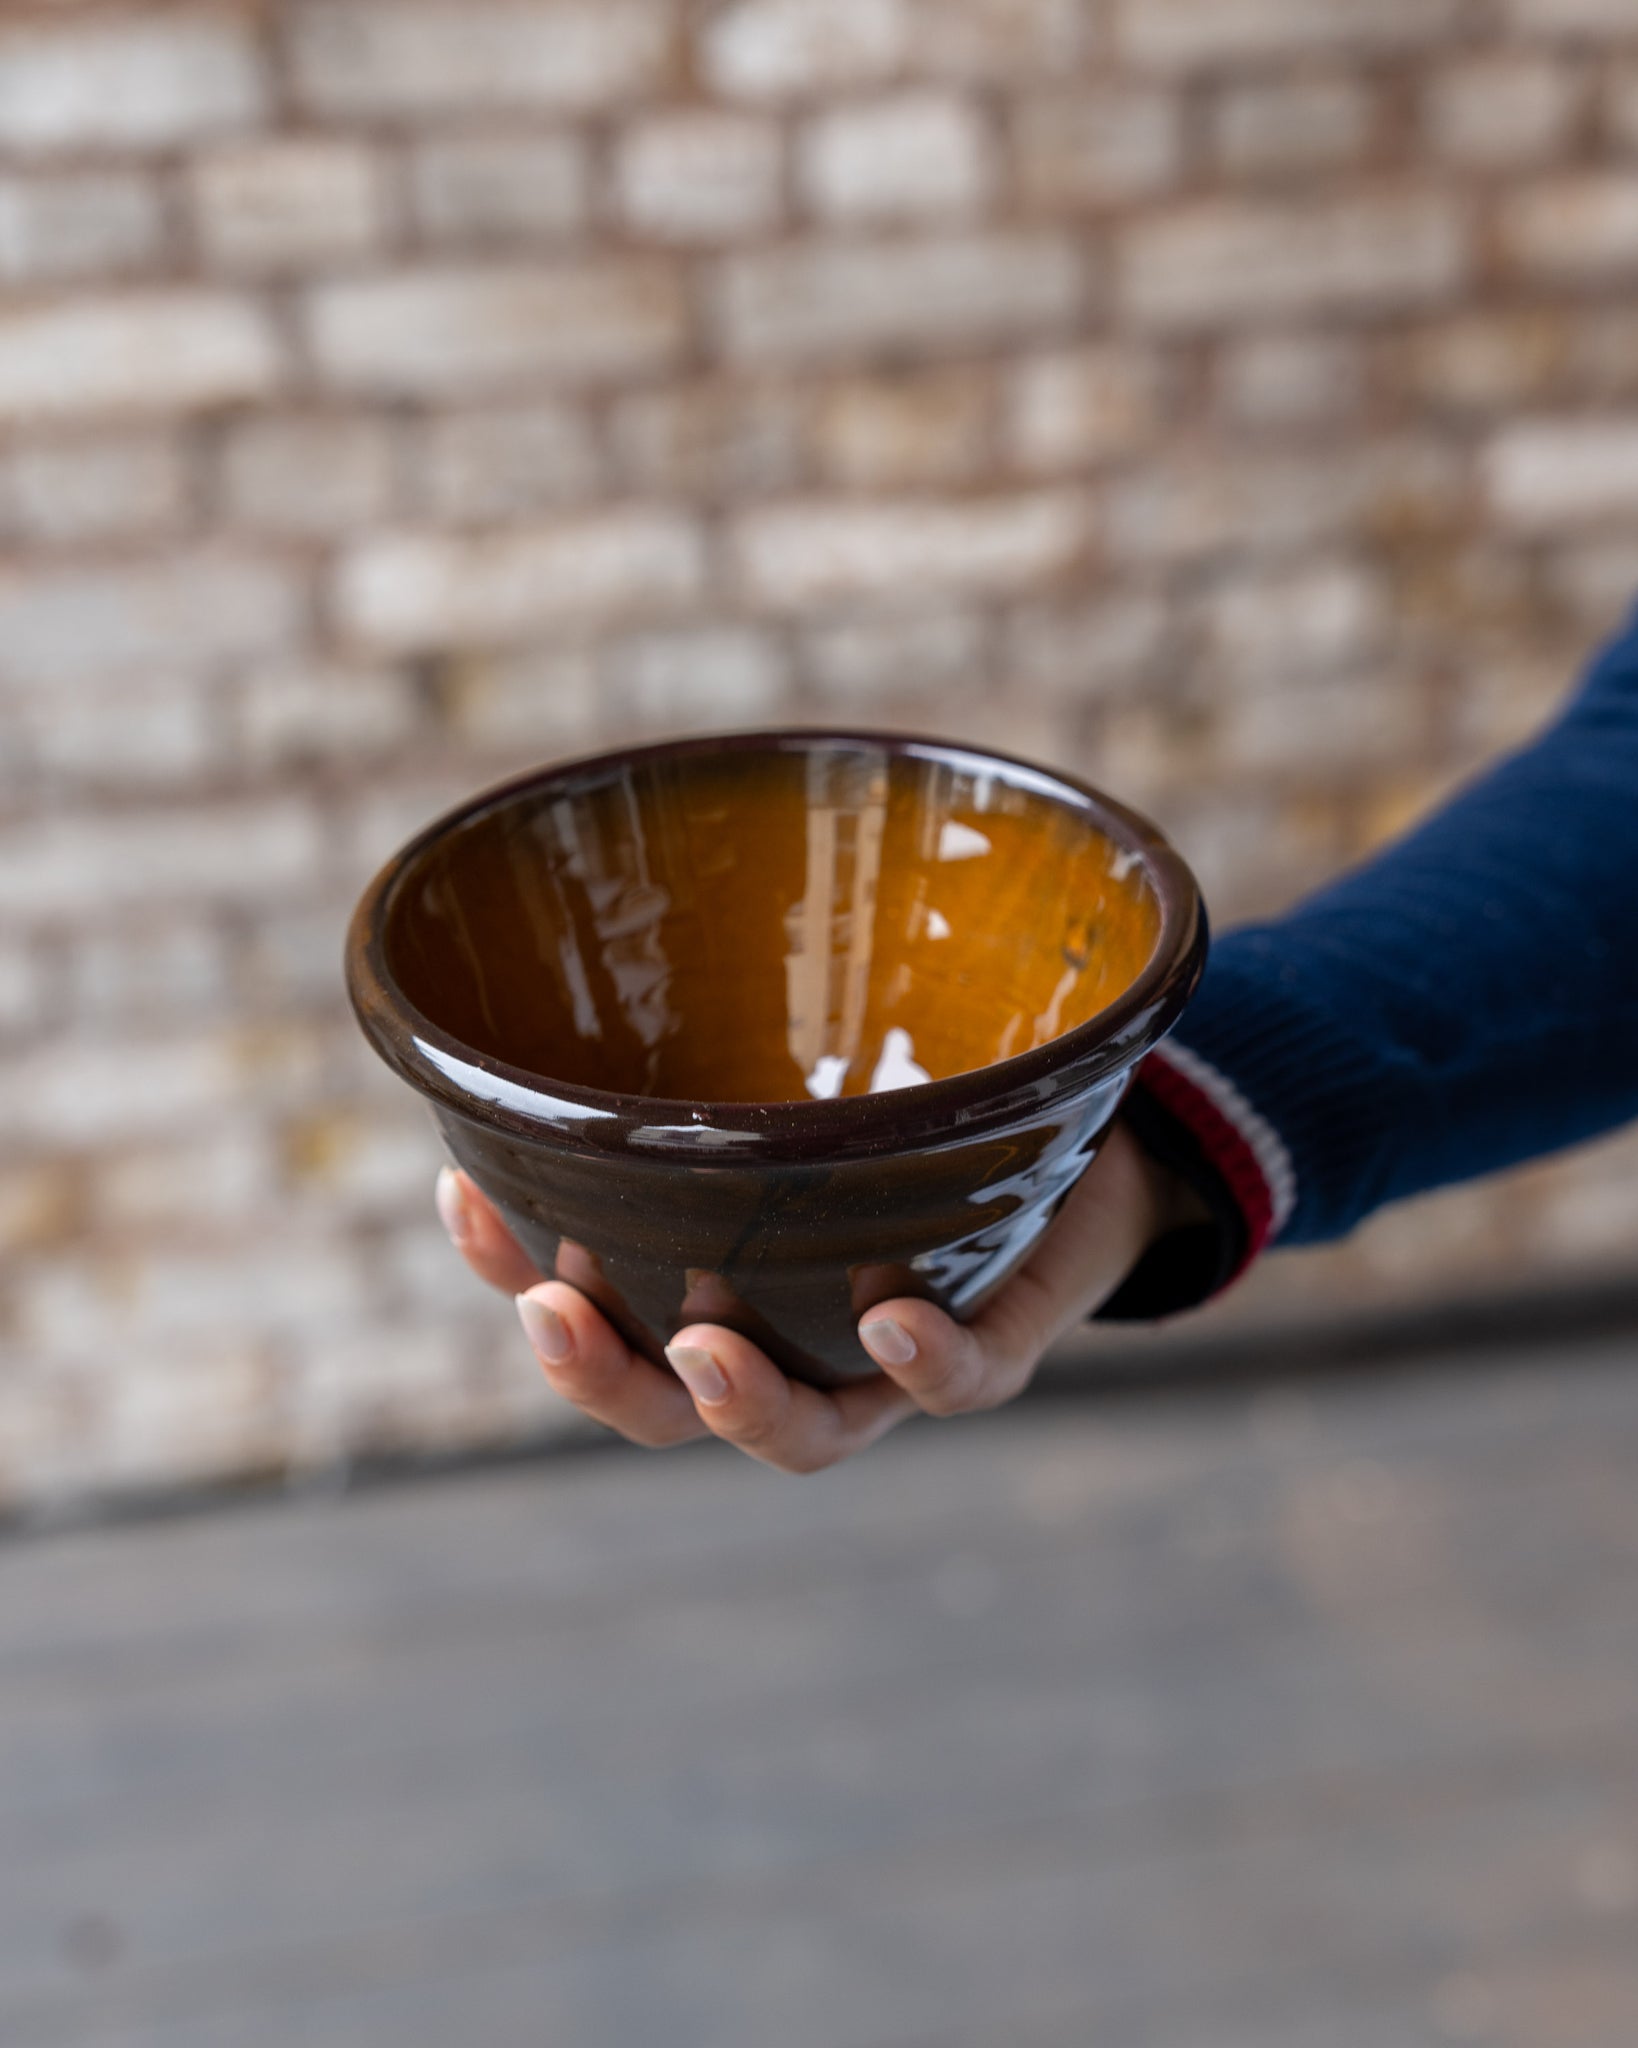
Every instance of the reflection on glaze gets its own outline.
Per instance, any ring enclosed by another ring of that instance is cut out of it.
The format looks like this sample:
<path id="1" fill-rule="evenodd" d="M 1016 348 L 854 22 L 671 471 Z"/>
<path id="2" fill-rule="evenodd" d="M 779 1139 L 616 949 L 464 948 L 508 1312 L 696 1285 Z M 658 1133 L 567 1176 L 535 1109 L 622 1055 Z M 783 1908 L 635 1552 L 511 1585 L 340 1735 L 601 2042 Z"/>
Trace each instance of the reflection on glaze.
<path id="1" fill-rule="evenodd" d="M 544 1089 L 527 1088 L 455 1056 L 419 1037 L 413 1040 L 416 1050 L 447 1078 L 479 1099 L 495 1106 L 539 1118 L 564 1120 L 572 1123 L 614 1118 L 616 1112 L 553 1096 Z"/>
<path id="2" fill-rule="evenodd" d="M 895 753 L 864 739 L 756 754 L 698 752 L 605 766 L 502 801 L 435 845 L 406 875 L 386 938 L 395 974 L 420 1011 L 483 1058 L 580 1086 L 677 1102 L 825 1101 L 916 1086 L 1020 1055 L 1093 1016 L 1123 991 L 1150 958 L 1160 924 L 1142 861 L 1093 829 L 1038 770 L 997 771 L 963 755 Z"/>

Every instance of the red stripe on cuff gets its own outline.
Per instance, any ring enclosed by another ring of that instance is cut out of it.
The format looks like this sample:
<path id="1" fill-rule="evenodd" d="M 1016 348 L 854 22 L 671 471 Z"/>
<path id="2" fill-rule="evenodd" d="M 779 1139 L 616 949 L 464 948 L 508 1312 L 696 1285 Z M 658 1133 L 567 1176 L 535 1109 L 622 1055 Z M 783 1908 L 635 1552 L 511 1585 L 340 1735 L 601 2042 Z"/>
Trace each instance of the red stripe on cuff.
<path id="1" fill-rule="evenodd" d="M 1240 1261 L 1224 1286 L 1240 1276 L 1266 1245 L 1273 1229 L 1275 1210 L 1274 1195 L 1250 1142 L 1210 1097 L 1163 1057 L 1150 1057 L 1139 1067 L 1137 1079 L 1141 1085 L 1194 1136 L 1205 1158 L 1225 1183 L 1241 1212 L 1246 1228 L 1246 1248 Z"/>

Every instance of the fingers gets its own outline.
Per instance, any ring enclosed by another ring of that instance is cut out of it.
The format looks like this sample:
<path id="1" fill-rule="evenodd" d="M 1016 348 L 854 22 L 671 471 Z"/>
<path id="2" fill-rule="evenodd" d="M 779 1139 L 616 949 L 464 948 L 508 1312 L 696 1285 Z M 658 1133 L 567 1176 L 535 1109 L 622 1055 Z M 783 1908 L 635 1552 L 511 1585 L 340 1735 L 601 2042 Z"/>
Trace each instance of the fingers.
<path id="1" fill-rule="evenodd" d="M 477 1276 L 491 1285 L 514 1295 L 532 1286 L 541 1276 L 511 1235 L 496 1211 L 468 1175 L 446 1165 L 438 1173 L 435 1196 L 438 1214 L 457 1249 Z"/>
<path id="2" fill-rule="evenodd" d="M 585 1414 L 645 1448 L 664 1448 L 704 1436 L 707 1430 L 687 1392 L 675 1377 L 632 1353 L 607 1320 L 574 1287 L 556 1280 L 537 1283 L 517 1297 L 521 1322 L 551 1387 Z"/>
<path id="3" fill-rule="evenodd" d="M 950 1415 L 995 1407 L 1015 1397 L 1028 1383 L 1046 1349 L 1119 1285 L 1154 1232 L 1153 1195 L 1145 1160 L 1123 1128 L 1117 1127 L 1023 1267 L 969 1325 L 961 1326 L 924 1299 L 906 1297 L 881 1303 L 861 1319 L 860 1340 L 889 1377 L 929 1414 Z"/>
<path id="4" fill-rule="evenodd" d="M 808 1473 L 823 1469 L 867 1447 L 915 1410 L 911 1396 L 885 1376 L 874 1376 L 825 1393 L 789 1378 L 751 1342 L 722 1327 L 699 1323 L 680 1330 L 666 1352 L 702 1426 L 761 1462 L 792 1473 Z"/>

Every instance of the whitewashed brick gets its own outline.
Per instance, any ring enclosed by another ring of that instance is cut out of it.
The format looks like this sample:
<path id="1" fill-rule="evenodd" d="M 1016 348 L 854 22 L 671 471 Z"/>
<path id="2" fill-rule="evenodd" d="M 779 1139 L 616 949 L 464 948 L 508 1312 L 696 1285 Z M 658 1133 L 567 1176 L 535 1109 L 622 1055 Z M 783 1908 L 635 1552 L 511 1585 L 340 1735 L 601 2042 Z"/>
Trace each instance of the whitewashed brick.
<path id="1" fill-rule="evenodd" d="M 827 388 L 816 402 L 814 422 L 815 464 L 825 478 L 850 487 L 874 489 L 952 482 L 977 474 L 989 456 L 992 409 L 991 380 L 981 371 L 934 368 L 898 377 L 851 377 Z"/>
<path id="2" fill-rule="evenodd" d="M 237 754 L 246 765 L 257 771 L 315 762 L 361 762 L 393 750 L 409 740 L 419 724 L 419 714 L 412 679 L 397 671 L 305 663 L 258 669 L 238 682 L 233 693 Z"/>
<path id="3" fill-rule="evenodd" d="M 167 1016 L 195 1025 L 221 1004 L 230 987 L 226 949 L 221 935 L 201 919 L 161 920 L 139 914 L 117 929 L 76 933 L 66 951 L 64 980 L 72 1013 L 79 1024 L 112 1024 L 117 1031 L 135 1021 Z"/>
<path id="4" fill-rule="evenodd" d="M 46 979 L 37 955 L 19 944 L 0 944 L 0 1032 L 18 1035 L 38 1030 L 45 1018 L 47 1005 Z M 0 1177 L 0 1254 L 19 1247 L 17 1184 L 10 1175 Z"/>
<path id="5" fill-rule="evenodd" d="M 1638 591 L 1638 530 L 1605 534 L 1593 528 L 1561 543 L 1549 553 L 1545 567 L 1546 580 L 1555 602 L 1583 628 L 1588 640 L 1610 636 L 1630 618 Z"/>
<path id="6" fill-rule="evenodd" d="M 95 1161 L 90 1181 L 90 1203 L 97 1222 L 112 1231 L 182 1232 L 207 1220 L 218 1228 L 272 1210 L 278 1195 L 271 1144 L 265 1129 L 250 1120 L 215 1117 L 208 1131 L 141 1145 Z"/>
<path id="7" fill-rule="evenodd" d="M 1516 29 L 1547 36 L 1585 37 L 1599 41 L 1638 37 L 1638 22 L 1625 0 L 1506 0 L 1508 22 Z"/>
<path id="8" fill-rule="evenodd" d="M 526 760 L 589 747 L 599 733 L 604 693 L 594 657 L 586 648 L 525 649 L 516 653 L 468 655 L 446 665 L 439 688 L 450 728 L 471 746 Z"/>
<path id="9" fill-rule="evenodd" d="M 451 760 L 412 779 L 386 778 L 369 784 L 340 810 L 345 867 L 360 878 L 368 876 L 429 822 L 471 793 L 470 776 Z M 257 962 L 259 980 L 279 973 L 292 996 L 311 986 L 313 972 L 327 946 L 331 955 L 327 970 L 333 988 L 333 919 L 328 939 L 319 925 L 306 920 L 279 920 L 275 950 L 278 957 Z M 362 1045 L 358 1065 L 361 1084 L 377 1085 L 377 1076 Z M 257 933 L 259 946 L 266 938 L 267 925 Z"/>
<path id="10" fill-rule="evenodd" d="M 732 529 L 733 554 L 746 589 L 755 600 L 774 607 L 801 610 L 855 597 L 910 598 L 932 589 L 998 593 L 1027 588 L 1066 572 L 1082 556 L 1091 532 L 1090 506 L 1078 493 L 1056 492 L 961 502 L 914 500 L 859 503 L 808 501 L 772 506 L 741 515 Z"/>
<path id="11" fill-rule="evenodd" d="M 123 681 L 118 687 L 77 685 L 71 692 L 57 688 L 25 697 L 12 707 L 18 751 L 34 776 L 65 778 L 105 787 L 185 786 L 218 765 L 223 754 L 207 694 L 176 682 L 143 682 L 139 687 Z"/>
<path id="12" fill-rule="evenodd" d="M 1424 98 L 1423 121 L 1429 142 L 1440 155 L 1463 164 L 1510 166 L 1548 157 L 1566 144 L 1586 98 L 1582 74 L 1548 57 L 1517 51 L 1502 51 L 1468 59 L 1434 75 Z"/>
<path id="13" fill-rule="evenodd" d="M 448 414 L 426 421 L 409 436 L 407 455 L 410 494 L 417 507 L 437 519 L 461 522 L 514 518 L 574 503 L 595 493 L 602 480 L 602 465 L 589 418 L 582 408 L 549 404 L 493 408 Z"/>
<path id="14" fill-rule="evenodd" d="M 1127 313 L 1146 326 L 1189 329 L 1297 314 L 1374 314 L 1439 303 L 1460 293 L 1470 272 L 1471 254 L 1465 219 L 1456 205 L 1437 194 L 1415 192 L 1320 202 L 1207 202 L 1135 225 L 1123 237 L 1120 292 Z"/>
<path id="15" fill-rule="evenodd" d="M 588 210 L 589 177 L 585 144 L 573 135 L 524 133 L 435 137 L 416 145 L 410 163 L 411 206 L 417 223 L 429 238 L 469 244 L 500 244 L 554 239 L 572 234 L 584 224 Z"/>
<path id="16" fill-rule="evenodd" d="M 163 673 L 267 653 L 296 638 L 304 624 L 302 588 L 288 568 L 268 559 L 213 547 L 121 567 L 41 570 L 15 569 L 0 573 L 0 684 L 38 685 L 149 669 Z"/>
<path id="17" fill-rule="evenodd" d="M 749 627 L 721 626 L 680 632 L 651 633 L 623 640 L 609 651 L 609 670 L 614 708 L 650 727 L 744 724 L 773 718 L 785 707 L 788 687 L 787 663 L 783 651 L 768 633 Z"/>
<path id="18" fill-rule="evenodd" d="M 865 104 L 839 106 L 812 116 L 800 135 L 797 159 L 798 184 L 808 204 L 822 216 L 838 222 L 867 222 L 973 212 L 983 204 L 995 182 L 986 128 L 976 109 L 963 99 L 923 91 Z"/>
<path id="19" fill-rule="evenodd" d="M 1382 56 L 1423 51 L 1452 38 L 1463 22 L 1463 0 L 1118 0 L 1116 34 L 1119 51 L 1131 61 L 1175 72 L 1296 60 L 1306 56 L 1333 54 Z"/>
<path id="20" fill-rule="evenodd" d="M 639 232 L 677 243 L 724 241 L 768 227 L 779 217 L 782 201 L 783 145 L 777 124 L 749 115 L 692 111 L 651 116 L 633 127 L 621 139 L 616 166 L 616 185 L 622 217 Z"/>
<path id="21" fill-rule="evenodd" d="M 136 270 L 157 260 L 164 243 L 164 222 L 157 189 L 152 183 L 134 174 L 79 173 L 0 179 L 0 280 L 19 283 L 59 281 Z"/>
<path id="22" fill-rule="evenodd" d="M 852 712 L 934 693 L 942 698 L 983 689 L 989 681 L 984 623 L 977 615 L 941 606 L 938 610 L 863 614 L 821 619 L 804 629 L 801 645 L 804 672 L 819 696 Z"/>
<path id="23" fill-rule="evenodd" d="M 686 306 L 677 274 L 661 262 L 610 260 L 561 266 L 440 269 L 326 284 L 315 289 L 308 303 L 307 335 L 322 371 L 331 382 L 350 389 L 386 394 L 462 396 L 538 378 L 607 381 L 662 367 L 680 354 L 686 338 Z"/>
<path id="24" fill-rule="evenodd" d="M 1362 764 L 1377 767 L 1415 762 L 1425 754 L 1427 738 L 1425 708 L 1412 678 L 1397 670 L 1340 678 L 1292 677 L 1281 687 L 1264 687 L 1229 697 L 1217 707 L 1213 745 L 1216 757 L 1238 774 L 1292 774 L 1309 779 L 1325 774 L 1357 774 Z"/>
<path id="25" fill-rule="evenodd" d="M 1561 375 L 1570 354 L 1570 340 L 1560 313 L 1552 307 L 1538 306 L 1515 312 L 1487 309 L 1438 323 L 1414 337 L 1410 350 L 1409 373 L 1413 390 L 1436 403 L 1479 413 L 1512 408 L 1542 397 Z"/>
<path id="26" fill-rule="evenodd" d="M 673 57 L 670 11 L 651 0 L 478 0 L 302 0 L 285 12 L 295 90 L 302 105 L 332 116 L 407 115 L 447 112 L 464 116 L 486 109 L 588 109 L 639 99 L 661 85 Z"/>
<path id="27" fill-rule="evenodd" d="M 1137 685 L 1152 682 L 1166 655 L 1174 652 L 1169 608 L 1148 592 L 1128 592 L 1074 604 L 1039 604 L 1021 608 L 1009 623 L 1004 652 L 1004 671 L 1051 701 L 1101 700 L 1128 693 Z"/>
<path id="28" fill-rule="evenodd" d="M 1379 578 L 1361 563 L 1351 560 L 1332 560 L 1237 578 L 1205 593 L 1200 604 L 1200 626 L 1211 671 L 1231 684 L 1260 686 L 1288 677 L 1304 679 L 1348 669 L 1382 648 L 1390 605 Z"/>
<path id="29" fill-rule="evenodd" d="M 418 1223 L 424 1219 L 440 1156 L 438 1138 L 409 1099 L 382 1110 L 367 1110 L 354 1102 L 343 1108 L 323 1103 L 290 1120 L 279 1133 L 283 1171 L 306 1213 L 324 1213 L 332 1220 L 412 1215 Z"/>
<path id="30" fill-rule="evenodd" d="M 1545 280 L 1574 283 L 1629 277 L 1638 271 L 1638 172 L 1593 172 L 1558 178 L 1522 189 L 1507 200 L 1500 215 L 1500 235 L 1504 252 L 1527 274 Z"/>
<path id="31" fill-rule="evenodd" d="M 909 0 L 909 41 L 917 72 L 964 78 L 985 86 L 1016 75 L 1060 75 L 1087 58 L 1094 46 L 1094 15 L 1086 0 Z"/>
<path id="32" fill-rule="evenodd" d="M 281 382 L 284 362 L 277 336 L 264 310 L 246 299 L 210 291 L 174 290 L 0 311 L 0 423 L 189 410 L 268 396 Z"/>
<path id="33" fill-rule="evenodd" d="M 1276 333 L 1249 336 L 1231 343 L 1224 352 L 1219 373 L 1220 402 L 1231 419 L 1252 427 L 1302 427 L 1339 418 L 1357 405 L 1364 388 L 1364 365 L 1358 345 L 1344 339 L 1317 335 Z"/>
<path id="34" fill-rule="evenodd" d="M 1012 131 L 1020 185 L 1027 199 L 1046 206 L 1107 205 L 1161 191 L 1179 180 L 1186 156 L 1182 102 L 1174 95 L 1125 85 L 1119 90 L 1061 91 L 1021 103 L 1013 116 Z"/>
<path id="35" fill-rule="evenodd" d="M 1143 446 L 1157 427 L 1160 383 L 1152 358 L 1112 347 L 1098 347 L 1025 358 L 1008 374 L 1003 441 L 1012 460 L 1024 468 L 1045 472 L 1070 468 L 1131 454 Z"/>
<path id="36" fill-rule="evenodd" d="M 336 576 L 335 603 L 343 627 L 368 644 L 393 651 L 502 642 L 577 621 L 674 608 L 701 593 L 705 576 L 704 544 L 697 523 L 679 513 L 636 508 L 476 538 L 386 532 L 362 542 L 343 557 Z"/>
<path id="37" fill-rule="evenodd" d="M 722 273 L 718 315 L 727 351 L 738 361 L 757 365 L 853 360 L 872 351 L 915 349 L 931 356 L 1064 329 L 1084 310 L 1089 286 L 1086 254 L 1071 236 L 1035 232 L 898 241 L 830 243 L 729 258 Z"/>
<path id="38" fill-rule="evenodd" d="M 1638 516 L 1638 418 L 1605 416 L 1535 419 L 1511 424 L 1493 437 L 1484 454 L 1483 473 L 1487 498 L 1494 515 L 1515 529 L 1544 530 Z"/>
<path id="39" fill-rule="evenodd" d="M 190 190 L 200 245 L 208 264 L 229 272 L 258 273 L 351 261 L 369 253 L 380 240 L 384 225 L 384 201 L 378 164 L 371 150 L 352 141 L 302 138 L 254 143 L 209 153 L 191 165 Z"/>
<path id="40" fill-rule="evenodd" d="M 20 443 L 0 460 L 0 532 L 49 545 L 158 534 L 179 526 L 187 517 L 189 490 L 187 468 L 177 441 L 163 434 L 147 432 L 112 437 Z"/>
<path id="41" fill-rule="evenodd" d="M 313 882 L 319 872 L 324 844 L 316 815 L 303 803 L 281 800 L 201 808 L 132 811 L 19 823 L 0 830 L 0 909 L 21 920 L 114 912 L 155 902 L 255 902 Z"/>
<path id="42" fill-rule="evenodd" d="M 0 31 L 0 146 L 25 154 L 88 148 L 145 150 L 169 148 L 202 136 L 253 124 L 266 112 L 268 92 L 251 24 L 214 11 L 166 10 L 140 18 L 78 18 L 65 14 L 56 21 L 15 22 Z"/>
<path id="43" fill-rule="evenodd" d="M 1236 83 L 1225 88 L 1213 109 L 1213 135 L 1216 151 L 1225 168 L 1236 175 L 1283 175 L 1338 167 L 1359 160 L 1371 142 L 1375 111 L 1369 90 L 1359 81 L 1342 77 Z"/>
<path id="44" fill-rule="evenodd" d="M 780 489 L 795 483 L 801 468 L 804 409 L 800 396 L 783 386 L 737 379 L 690 384 L 649 392 L 634 392 L 617 400 L 610 417 L 610 444 L 621 477 L 640 489 L 711 497 Z"/>
<path id="45" fill-rule="evenodd" d="M 390 505 L 393 486 L 393 452 L 386 423 L 368 417 L 264 414 L 244 421 L 227 432 L 220 453 L 220 490 L 229 517 L 242 524 L 284 534 L 321 534 L 347 531 L 381 517 Z"/>
<path id="46" fill-rule="evenodd" d="M 902 0 L 736 0 L 710 17 L 701 31 L 700 62 L 708 83 L 720 93 L 757 99 L 804 97 L 884 81 L 896 72 L 910 51 L 911 21 Z"/>

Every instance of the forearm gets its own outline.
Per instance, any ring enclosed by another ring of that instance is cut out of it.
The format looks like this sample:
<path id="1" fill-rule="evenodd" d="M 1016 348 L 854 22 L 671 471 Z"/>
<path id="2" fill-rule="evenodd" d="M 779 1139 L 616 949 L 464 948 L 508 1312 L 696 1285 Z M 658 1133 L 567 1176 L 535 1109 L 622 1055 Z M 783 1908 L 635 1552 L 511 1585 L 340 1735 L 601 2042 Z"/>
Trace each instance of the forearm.
<path id="1" fill-rule="evenodd" d="M 1158 1148 L 1192 1143 L 1205 1160 L 1204 1184 L 1231 1195 L 1241 1242 L 1227 1248 L 1242 1265 L 1267 1243 L 1306 1244 L 1340 1236 L 1381 1204 L 1568 1145 L 1638 1116 L 1638 632 L 1605 653 L 1563 716 L 1532 746 L 1501 764 L 1406 839 L 1280 919 L 1220 939 L 1198 996 L 1173 1041 L 1144 1072 L 1132 1114 Z"/>

